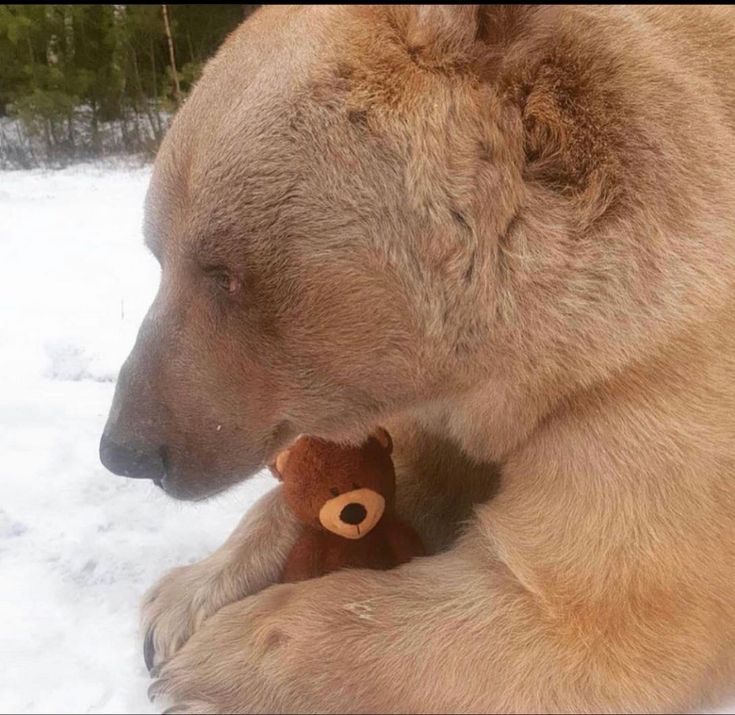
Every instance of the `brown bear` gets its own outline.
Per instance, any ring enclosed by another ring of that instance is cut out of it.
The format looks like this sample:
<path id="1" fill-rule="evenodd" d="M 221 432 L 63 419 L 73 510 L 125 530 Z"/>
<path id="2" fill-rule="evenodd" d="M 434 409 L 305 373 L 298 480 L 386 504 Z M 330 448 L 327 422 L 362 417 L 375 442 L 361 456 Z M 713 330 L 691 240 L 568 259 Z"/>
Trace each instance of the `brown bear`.
<path id="1" fill-rule="evenodd" d="M 118 382 L 99 453 L 113 472 L 155 480 L 168 494 L 191 500 L 213 495 L 261 469 L 300 434 L 357 445 L 379 424 L 391 430 L 397 483 L 396 512 L 417 530 L 431 555 L 389 570 L 347 569 L 290 585 L 276 583 L 300 528 L 279 487 L 257 504 L 218 552 L 161 579 L 142 607 L 160 691 L 181 708 L 199 712 L 662 712 L 694 710 L 735 684 L 735 212 L 735 11 L 731 6 L 569 5 L 490 5 L 332 5 L 263 7 L 230 35 L 181 108 L 159 150 L 146 202 L 145 238 L 161 265 L 161 285 Z"/>
<path id="2" fill-rule="evenodd" d="M 281 582 L 294 582 L 323 575 L 344 567 L 380 569 L 392 568 L 424 553 L 423 545 L 415 531 L 396 516 L 394 511 L 395 473 L 391 457 L 392 441 L 386 430 L 378 429 L 360 446 L 345 446 L 308 436 L 302 436 L 290 447 L 279 454 L 270 468 L 274 475 L 284 483 L 283 497 L 302 525 L 301 533 L 287 557 L 281 578 Z"/>

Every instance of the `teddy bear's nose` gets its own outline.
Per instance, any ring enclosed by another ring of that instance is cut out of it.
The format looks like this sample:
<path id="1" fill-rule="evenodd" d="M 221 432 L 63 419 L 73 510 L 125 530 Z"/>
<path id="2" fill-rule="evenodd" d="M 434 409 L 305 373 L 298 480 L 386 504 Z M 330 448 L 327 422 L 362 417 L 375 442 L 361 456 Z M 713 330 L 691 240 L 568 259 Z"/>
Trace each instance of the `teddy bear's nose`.
<path id="1" fill-rule="evenodd" d="M 363 522 L 367 515 L 367 511 L 363 505 L 355 502 L 346 505 L 342 510 L 340 514 L 340 519 L 345 523 L 352 525 L 357 525 Z"/>

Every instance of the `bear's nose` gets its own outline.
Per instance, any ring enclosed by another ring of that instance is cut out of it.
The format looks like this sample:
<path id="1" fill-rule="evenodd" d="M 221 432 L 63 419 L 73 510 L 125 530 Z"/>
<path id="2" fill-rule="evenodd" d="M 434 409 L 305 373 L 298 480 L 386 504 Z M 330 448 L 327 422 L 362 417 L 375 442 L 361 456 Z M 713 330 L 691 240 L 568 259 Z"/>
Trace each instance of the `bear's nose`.
<path id="1" fill-rule="evenodd" d="M 99 453 L 101 462 L 108 470 L 117 475 L 135 478 L 145 478 L 153 480 L 157 485 L 163 477 L 165 470 L 164 463 L 160 449 L 148 446 L 119 444 L 110 438 L 104 433 L 100 442 Z"/>
<path id="2" fill-rule="evenodd" d="M 363 522 L 367 515 L 365 507 L 361 504 L 353 502 L 346 505 L 342 510 L 340 514 L 340 519 L 345 523 L 352 525 L 357 525 Z"/>

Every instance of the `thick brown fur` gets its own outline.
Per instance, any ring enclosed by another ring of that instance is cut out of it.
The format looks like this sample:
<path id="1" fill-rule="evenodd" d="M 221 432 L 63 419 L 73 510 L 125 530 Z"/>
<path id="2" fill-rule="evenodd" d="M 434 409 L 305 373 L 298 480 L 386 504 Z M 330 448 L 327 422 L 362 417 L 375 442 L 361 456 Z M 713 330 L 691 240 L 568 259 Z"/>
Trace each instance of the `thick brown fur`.
<path id="1" fill-rule="evenodd" d="M 208 560 L 166 576 L 147 598 L 143 615 L 160 676 L 152 689 L 181 710 L 208 712 L 669 712 L 697 708 L 735 684 L 735 80 L 735 12 L 729 7 L 570 6 L 280 6 L 261 9 L 228 39 L 177 116 L 157 158 L 147 204 L 147 238 L 162 265 L 161 288 L 122 372 L 107 431 L 118 443 L 165 445 L 167 492 L 196 499 L 221 490 L 269 461 L 300 432 L 357 444 L 379 423 L 394 435 L 400 514 L 415 525 L 435 554 L 387 572 L 351 570 L 300 583 L 273 586 L 296 532 L 277 490 L 259 504 L 225 546 Z"/>

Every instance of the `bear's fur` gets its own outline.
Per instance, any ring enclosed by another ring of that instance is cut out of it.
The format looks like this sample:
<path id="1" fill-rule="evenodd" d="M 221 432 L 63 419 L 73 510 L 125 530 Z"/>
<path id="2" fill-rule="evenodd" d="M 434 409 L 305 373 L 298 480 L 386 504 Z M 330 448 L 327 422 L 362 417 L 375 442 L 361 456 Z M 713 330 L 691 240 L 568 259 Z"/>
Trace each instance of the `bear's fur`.
<path id="1" fill-rule="evenodd" d="M 143 607 L 151 658 L 160 672 L 152 690 L 184 709 L 206 712 L 598 712 L 691 710 L 735 684 L 735 174 L 735 11 L 726 6 L 487 6 L 280 6 L 261 9 L 228 38 L 177 116 L 159 151 L 147 201 L 145 236 L 162 265 L 161 287 L 120 378 L 105 435 L 105 458 L 121 445 L 143 465 L 154 465 L 165 491 L 191 500 L 215 493 L 269 462 L 300 433 L 357 444 L 379 423 L 394 435 L 400 514 L 415 526 L 434 555 L 385 571 L 350 570 L 295 584 L 274 585 L 298 530 L 277 489 L 256 506 L 225 545 L 204 562 L 172 572 L 151 591 Z"/>

